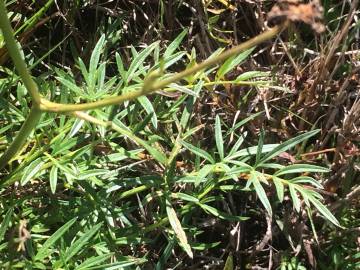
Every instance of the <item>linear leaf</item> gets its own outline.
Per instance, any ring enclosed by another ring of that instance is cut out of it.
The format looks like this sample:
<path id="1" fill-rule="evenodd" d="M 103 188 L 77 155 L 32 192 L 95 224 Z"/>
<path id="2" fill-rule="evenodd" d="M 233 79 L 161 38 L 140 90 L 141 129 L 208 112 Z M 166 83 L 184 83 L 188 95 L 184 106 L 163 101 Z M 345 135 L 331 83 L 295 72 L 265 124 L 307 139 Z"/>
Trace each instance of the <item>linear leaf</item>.
<path id="1" fill-rule="evenodd" d="M 156 130 L 158 125 L 157 119 L 157 116 L 154 110 L 154 108 L 152 104 L 146 96 L 142 96 L 137 99 L 143 108 L 144 108 L 148 115 L 151 115 L 151 120 L 153 125 Z"/>
<path id="2" fill-rule="evenodd" d="M 194 154 L 207 160 L 213 164 L 215 164 L 215 161 L 210 154 L 203 150 L 194 146 L 193 145 L 181 140 L 181 144 L 190 151 L 194 153 Z"/>
<path id="3" fill-rule="evenodd" d="M 206 164 L 208 165 L 203 166 L 198 172 L 196 179 L 195 186 L 198 186 L 203 179 L 206 178 L 209 173 L 214 169 L 214 165 L 210 164 L 212 165 Z"/>
<path id="4" fill-rule="evenodd" d="M 309 132 L 302 134 L 283 143 L 279 145 L 271 151 L 268 153 L 260 160 L 258 165 L 259 165 L 276 156 L 283 152 L 284 152 L 303 141 L 313 136 L 319 132 L 320 131 L 319 129 L 317 130 L 309 131 Z"/>
<path id="5" fill-rule="evenodd" d="M 119 260 L 119 261 L 111 263 L 94 266 L 85 269 L 88 270 L 93 270 L 97 269 L 104 270 L 104 269 L 109 270 L 116 270 L 123 269 L 129 266 L 136 265 L 138 265 L 146 262 L 147 260 L 143 258 L 137 258 L 129 256 L 117 256 L 117 260 Z"/>
<path id="6" fill-rule="evenodd" d="M 24 171 L 24 172 L 20 181 L 21 185 L 23 186 L 34 177 L 40 171 L 41 167 L 44 163 L 43 159 L 42 158 L 38 158 L 29 164 L 29 165 Z"/>
<path id="7" fill-rule="evenodd" d="M 225 265 L 223 269 L 224 270 L 233 270 L 234 268 L 233 257 L 234 256 L 230 253 L 227 258 L 226 263 L 225 261 Z"/>
<path id="8" fill-rule="evenodd" d="M 313 178 L 308 176 L 301 176 L 294 178 L 290 180 L 288 180 L 292 183 L 306 183 L 311 184 L 316 187 L 320 189 L 321 189 L 325 188 L 317 181 Z"/>
<path id="9" fill-rule="evenodd" d="M 126 73 L 126 71 L 125 71 L 122 59 L 119 53 L 117 51 L 115 55 L 116 60 L 116 64 L 117 64 L 118 71 L 122 79 L 125 79 Z"/>
<path id="10" fill-rule="evenodd" d="M 84 90 L 76 85 L 76 84 L 64 78 L 60 77 L 56 77 L 57 80 L 63 85 L 73 92 L 77 95 L 79 96 L 83 96 L 84 94 Z"/>
<path id="11" fill-rule="evenodd" d="M 109 253 L 111 254 L 105 254 L 94 257 L 87 259 L 77 267 L 76 266 L 75 270 L 87 270 L 89 267 L 97 265 L 108 259 L 114 255 L 114 253 Z"/>
<path id="12" fill-rule="evenodd" d="M 211 206 L 205 204 L 199 203 L 198 205 L 207 212 L 221 219 L 232 221 L 243 221 L 248 220 L 248 217 L 236 216 L 227 214 Z"/>
<path id="13" fill-rule="evenodd" d="M 191 196 L 191 195 L 179 192 L 175 193 L 172 193 L 171 196 L 173 198 L 180 199 L 185 201 L 194 202 L 199 202 L 199 200 L 195 197 Z"/>
<path id="14" fill-rule="evenodd" d="M 155 47 L 159 45 L 159 42 L 155 42 L 148 46 L 138 54 L 135 57 L 130 65 L 130 66 L 126 74 L 126 81 L 127 83 L 131 81 L 132 80 L 135 73 L 138 69 L 139 67 L 143 65 L 145 60 L 150 54 L 154 49 Z"/>
<path id="15" fill-rule="evenodd" d="M 193 258 L 193 254 L 192 252 L 185 233 L 177 216 L 175 211 L 171 205 L 169 201 L 167 201 L 166 204 L 166 210 L 169 220 L 169 222 L 171 226 L 174 231 L 176 236 L 179 241 L 180 246 L 181 246 L 190 258 Z"/>
<path id="16" fill-rule="evenodd" d="M 265 191 L 262 185 L 261 184 L 256 172 L 257 171 L 251 171 L 250 174 L 250 179 L 260 200 L 263 205 L 268 212 L 271 217 L 272 213 L 272 210 L 271 205 L 269 201 Z"/>
<path id="17" fill-rule="evenodd" d="M 258 148 L 257 146 L 252 146 L 238 151 L 234 153 L 230 156 L 228 156 L 224 159 L 227 161 L 235 159 L 239 157 L 249 156 L 252 155 L 256 155 Z M 273 150 L 280 145 L 277 144 L 267 144 L 262 146 L 262 153 L 265 153 L 273 151 Z"/>
<path id="18" fill-rule="evenodd" d="M 185 129 L 187 125 L 191 115 L 193 111 L 194 105 L 196 100 L 196 96 L 189 96 L 187 100 L 185 106 L 185 107 L 181 116 L 180 123 L 182 128 Z M 204 82 L 202 81 L 204 80 L 199 80 L 199 82 L 195 85 L 194 90 L 194 92 L 197 96 L 198 94 L 202 88 Z"/>
<path id="19" fill-rule="evenodd" d="M 107 169 L 90 169 L 92 170 L 87 170 L 80 173 L 77 178 L 80 180 L 85 180 L 91 178 L 89 177 L 93 177 L 103 175 L 109 172 Z"/>
<path id="20" fill-rule="evenodd" d="M 174 83 L 171 84 L 167 87 L 169 88 L 173 88 L 185 94 L 187 94 L 191 96 L 198 97 L 198 94 L 190 89 L 184 86 Z"/>
<path id="21" fill-rule="evenodd" d="M 330 170 L 326 168 L 309 164 L 294 164 L 285 167 L 277 171 L 274 175 L 278 176 L 288 174 L 294 173 L 313 172 L 324 172 L 322 173 L 330 172 Z"/>
<path id="22" fill-rule="evenodd" d="M 50 172 L 49 176 L 50 184 L 51 191 L 54 195 L 56 191 L 58 176 L 57 178 L 58 172 L 58 167 L 56 166 L 52 166 L 51 170 L 50 171 Z"/>
<path id="23" fill-rule="evenodd" d="M 255 48 L 256 47 L 253 47 L 243 52 L 236 56 L 231 57 L 224 62 L 218 70 L 216 76 L 216 78 L 221 79 L 230 71 L 234 69 L 234 67 L 240 64 L 248 57 Z"/>
<path id="24" fill-rule="evenodd" d="M 112 124 L 112 128 L 121 134 L 122 134 L 128 137 L 146 149 L 156 160 L 162 164 L 166 164 L 167 160 L 167 159 L 166 155 L 162 152 L 161 152 L 154 147 L 150 146 L 146 141 L 138 137 L 130 131 L 121 122 L 117 121 L 119 125 L 115 124 L 115 119 Z M 119 127 L 121 123 L 123 127 Z"/>
<path id="25" fill-rule="evenodd" d="M 173 54 L 179 47 L 182 41 L 186 35 L 188 31 L 187 29 L 184 29 L 169 45 L 166 49 L 163 56 L 165 60 Z"/>
<path id="26" fill-rule="evenodd" d="M 172 239 L 170 239 L 169 238 L 168 243 L 163 252 L 156 265 L 156 266 L 155 270 L 160 270 L 165 269 L 165 265 L 168 260 L 170 257 L 174 248 L 176 242 Z"/>
<path id="27" fill-rule="evenodd" d="M 215 126 L 215 137 L 217 149 L 221 160 L 225 159 L 224 158 L 224 143 L 222 135 L 221 124 L 220 118 L 218 114 L 216 115 Z"/>
<path id="28" fill-rule="evenodd" d="M 85 65 L 82 59 L 80 58 L 78 58 L 78 62 L 79 66 L 80 69 L 84 79 L 87 85 L 89 85 L 90 84 L 89 79 L 89 74 Z"/>
<path id="29" fill-rule="evenodd" d="M 49 251 L 49 249 L 57 240 L 63 236 L 70 227 L 74 224 L 77 219 L 78 218 L 73 218 L 61 227 L 53 234 L 47 239 L 43 245 L 38 251 L 35 257 L 34 256 L 34 260 L 40 261 L 44 259 L 47 255 Z"/>
<path id="30" fill-rule="evenodd" d="M 277 195 L 279 199 L 280 202 L 282 202 L 284 198 L 284 186 L 281 180 L 278 178 L 274 176 L 272 177 L 274 178 L 272 178 L 276 189 Z"/>
<path id="31" fill-rule="evenodd" d="M 68 135 L 69 138 L 74 137 L 72 136 L 76 135 L 83 125 L 85 121 L 86 120 L 80 119 L 75 119 L 74 123 Z"/>
<path id="32" fill-rule="evenodd" d="M 67 262 L 82 249 L 85 244 L 89 241 L 97 231 L 101 228 L 102 224 L 103 223 L 100 223 L 96 225 L 89 230 L 85 232 L 84 233 L 80 238 L 73 243 L 71 245 L 64 255 L 62 261 Z"/>
<path id="33" fill-rule="evenodd" d="M 97 72 L 97 67 L 99 62 L 101 51 L 104 45 L 105 41 L 105 35 L 103 34 L 98 41 L 91 55 L 89 66 L 89 85 L 88 85 L 91 90 L 91 92 L 93 92 L 95 84 Z"/>
<path id="34" fill-rule="evenodd" d="M 297 212 L 301 211 L 300 210 L 301 203 L 296 191 L 294 185 L 290 184 L 288 186 L 290 194 L 294 207 Z"/>
<path id="35" fill-rule="evenodd" d="M 0 229 L 0 243 L 3 240 L 4 236 L 11 219 L 11 217 L 13 213 L 13 208 L 10 208 L 7 212 L 5 216 L 3 221 L 1 222 Z"/>
<path id="36" fill-rule="evenodd" d="M 339 227 L 341 227 L 341 226 L 335 216 L 317 199 L 311 196 L 310 195 L 309 199 L 312 203 L 324 217 L 335 225 Z"/>
<path id="37" fill-rule="evenodd" d="M 271 75 L 270 72 L 254 71 L 248 71 L 250 72 L 245 72 L 238 76 L 235 80 L 235 82 L 244 81 L 258 77 L 269 77 Z"/>
<path id="38" fill-rule="evenodd" d="M 238 139 L 229 152 L 228 156 L 230 157 L 231 156 L 239 149 L 247 135 L 247 132 L 245 132 L 241 134 L 240 135 Z"/>
<path id="39" fill-rule="evenodd" d="M 256 165 L 259 161 L 261 157 L 263 147 L 264 143 L 264 130 L 261 130 L 258 144 L 257 148 L 256 159 L 255 163 Z"/>

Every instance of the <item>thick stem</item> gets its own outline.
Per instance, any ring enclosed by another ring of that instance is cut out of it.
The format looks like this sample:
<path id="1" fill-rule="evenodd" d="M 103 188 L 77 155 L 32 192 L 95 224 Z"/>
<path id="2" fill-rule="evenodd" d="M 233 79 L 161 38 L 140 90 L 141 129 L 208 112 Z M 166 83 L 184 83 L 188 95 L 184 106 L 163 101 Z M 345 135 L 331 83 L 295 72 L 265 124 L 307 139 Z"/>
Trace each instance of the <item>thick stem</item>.
<path id="1" fill-rule="evenodd" d="M 284 24 L 276 26 L 253 38 L 215 57 L 207 59 L 201 63 L 194 66 L 192 68 L 186 69 L 166 79 L 160 81 L 156 81 L 149 87 L 144 86 L 142 90 L 130 92 L 119 96 L 110 97 L 100 100 L 99 101 L 81 104 L 63 104 L 51 102 L 42 98 L 40 107 L 42 111 L 57 112 L 68 112 L 89 110 L 103 107 L 105 106 L 118 104 L 126 101 L 133 100 L 141 96 L 149 94 L 159 90 L 192 74 L 215 65 L 239 53 L 262 43 L 272 38 L 278 34 L 286 27 L 288 23 L 284 23 Z"/>
<path id="2" fill-rule="evenodd" d="M 29 92 L 32 98 L 34 107 L 39 107 L 41 98 L 36 84 L 32 78 L 27 68 L 26 64 L 21 55 L 20 50 L 15 40 L 13 31 L 10 22 L 8 18 L 6 9 L 4 1 L 0 0 L 0 28 L 2 32 L 6 45 L 8 52 L 11 57 L 18 72 L 25 86 Z"/>
<path id="3" fill-rule="evenodd" d="M 34 107 L 32 107 L 28 116 L 14 140 L 5 152 L 0 158 L 0 170 L 5 167 L 8 162 L 12 159 L 12 157 L 16 155 L 21 148 L 31 132 L 36 126 L 41 116 L 41 112 L 38 108 Z"/>

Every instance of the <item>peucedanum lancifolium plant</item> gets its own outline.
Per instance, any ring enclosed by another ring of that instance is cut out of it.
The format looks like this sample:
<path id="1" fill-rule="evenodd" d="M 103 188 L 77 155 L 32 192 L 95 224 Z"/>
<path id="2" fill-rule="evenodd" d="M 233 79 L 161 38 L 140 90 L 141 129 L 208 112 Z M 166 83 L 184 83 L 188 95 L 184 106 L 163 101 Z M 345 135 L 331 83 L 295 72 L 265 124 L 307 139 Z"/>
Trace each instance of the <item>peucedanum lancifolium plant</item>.
<path id="1" fill-rule="evenodd" d="M 32 228 L 34 236 L 18 246 L 28 251 L 29 257 L 17 262 L 19 267 L 26 265 L 41 269 L 50 264 L 55 269 L 72 266 L 76 269 L 93 269 L 91 267 L 122 267 L 145 263 L 146 257 L 119 256 L 105 243 L 111 239 L 118 245 L 135 245 L 149 240 L 145 235 L 161 227 L 167 232 L 168 242 L 157 265 L 159 270 L 169 257 L 177 242 L 191 258 L 194 251 L 217 246 L 198 243 L 195 236 L 202 233 L 189 222 L 191 216 L 201 210 L 205 213 L 228 221 L 242 221 L 248 218 L 224 212 L 216 206 L 226 192 L 245 192 L 254 191 L 269 215 L 273 216 L 273 207 L 265 188 L 274 185 L 279 202 L 284 201 L 284 193 L 288 190 L 296 212 L 314 206 L 320 214 L 335 225 L 339 225 L 336 219 L 322 203 L 322 197 L 317 190 L 322 188 L 319 182 L 304 173 L 324 173 L 329 171 L 322 167 L 305 164 L 282 165 L 271 162 L 275 157 L 316 134 L 318 130 L 307 132 L 280 144 L 265 144 L 262 132 L 257 146 L 241 148 L 247 133 L 239 133 L 240 127 L 260 114 L 255 114 L 237 123 L 227 132 L 223 132 L 220 115 L 215 116 L 215 140 L 216 148 L 209 152 L 192 143 L 192 137 L 202 126 L 194 126 L 191 121 L 194 107 L 202 92 L 217 84 L 241 84 L 261 87 L 272 83 L 268 73 L 256 71 L 245 72 L 232 81 L 225 80 L 226 74 L 246 59 L 257 45 L 277 35 L 285 26 L 277 26 L 242 44 L 227 51 L 218 50 L 207 60 L 197 64 L 195 50 L 190 55 L 178 49 L 187 32 L 183 31 L 162 53 L 158 42 L 154 42 L 139 52 L 131 46 L 132 62 L 126 67 L 120 54 L 116 52 L 114 59 L 118 74 L 108 79 L 106 70 L 109 63 L 103 53 L 107 43 L 106 35 L 102 35 L 93 50 L 88 66 L 79 58 L 76 63 L 82 79 L 76 79 L 74 74 L 59 68 L 54 69 L 54 80 L 32 77 L 13 36 L 3 1 L 0 1 L 0 26 L 9 53 L 19 75 L 9 72 L 16 80 L 16 96 L 21 108 L 14 107 L 10 101 L 5 101 L 10 109 L 5 113 L 10 114 L 16 126 L 23 121 L 22 127 L 0 158 L 0 166 L 4 171 L 1 181 L 3 188 L 19 182 L 21 186 L 49 181 L 51 192 L 55 195 L 61 186 L 77 196 L 72 206 L 75 210 L 64 217 L 63 208 L 68 207 L 58 202 L 55 211 L 43 214 L 48 218 L 65 220 L 64 224 L 50 236 L 46 235 L 48 228 L 40 221 Z M 135 208 L 143 208 L 159 199 L 162 210 L 153 215 L 150 225 L 138 225 L 130 217 Z M 130 177 L 125 174 L 145 162 L 140 157 L 146 151 L 158 172 L 145 171 L 135 177 Z M 195 158 L 186 162 L 195 164 L 192 170 L 180 173 L 177 169 L 177 160 L 185 149 L 190 151 Z M 0 228 L 0 239 L 1 243 L 14 214 L 12 207 L 6 214 Z M 154 190 L 138 201 L 138 206 L 129 203 L 118 205 L 122 200 L 136 196 L 147 190 Z M 188 66 L 180 73 L 164 72 L 180 61 Z M 158 134 L 159 125 L 176 125 L 177 132 Z M 112 150 L 110 154 L 96 155 L 97 147 L 105 144 Z M 231 133 L 238 139 L 233 145 L 227 144 Z M 34 212 L 27 218 L 40 220 L 40 212 Z M 80 255 L 86 251 L 94 257 L 84 258 Z M 186 189 L 179 191 L 178 185 L 187 185 Z M 87 246 L 88 241 L 94 243 L 93 250 Z M 150 98 L 146 95 L 162 91 Z M 154 65 L 147 64 L 150 57 Z M 117 229 L 120 222 L 123 232 Z M 176 99 L 166 98 L 174 94 Z M 54 249 L 58 244 L 60 252 Z M 215 81 L 211 79 L 215 71 Z"/>

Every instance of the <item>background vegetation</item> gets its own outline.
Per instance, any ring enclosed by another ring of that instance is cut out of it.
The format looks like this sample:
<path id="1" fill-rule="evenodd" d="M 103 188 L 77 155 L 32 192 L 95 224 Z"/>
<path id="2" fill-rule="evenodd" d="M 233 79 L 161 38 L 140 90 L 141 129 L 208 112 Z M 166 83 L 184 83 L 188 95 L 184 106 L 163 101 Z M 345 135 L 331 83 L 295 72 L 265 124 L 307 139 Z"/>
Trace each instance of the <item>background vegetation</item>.
<path id="1" fill-rule="evenodd" d="M 7 162 L 0 163 L 0 269 L 302 269 L 358 269 L 360 265 L 359 183 L 360 101 L 359 94 L 360 30 L 358 1 L 323 0 L 323 25 L 315 12 L 319 7 L 315 0 L 311 9 L 297 1 L 279 1 L 280 12 L 294 6 L 315 20 L 309 21 L 298 17 L 280 34 L 227 59 L 215 66 L 193 72 L 150 95 L 109 106 L 62 113 L 49 112 L 42 114 L 36 128 L 30 133 L 20 151 Z M 75 104 L 98 101 L 150 89 L 183 70 L 192 68 L 206 59 L 215 59 L 223 52 L 266 31 L 269 19 L 273 25 L 280 19 L 270 12 L 277 1 L 178 0 L 120 1 L 3 1 L 22 54 L 42 97 L 57 103 Z M 35 102 L 23 77 L 14 67 L 13 59 L 5 45 L 4 35 L 0 35 L 0 156 L 11 145 Z"/>

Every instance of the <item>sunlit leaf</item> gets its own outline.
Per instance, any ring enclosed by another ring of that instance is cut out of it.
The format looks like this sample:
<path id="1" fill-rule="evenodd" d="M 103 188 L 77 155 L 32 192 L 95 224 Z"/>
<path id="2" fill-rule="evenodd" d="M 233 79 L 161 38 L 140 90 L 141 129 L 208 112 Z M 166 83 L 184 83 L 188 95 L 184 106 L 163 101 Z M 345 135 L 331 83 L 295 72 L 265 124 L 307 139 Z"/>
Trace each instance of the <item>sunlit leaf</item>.
<path id="1" fill-rule="evenodd" d="M 190 245 L 188 243 L 187 237 L 177 216 L 175 211 L 171 205 L 167 200 L 166 206 L 166 210 L 169 220 L 169 222 L 171 226 L 174 231 L 176 236 L 179 241 L 180 246 L 181 246 L 190 258 L 193 258 L 193 253 L 192 253 Z"/>
<path id="2" fill-rule="evenodd" d="M 24 171 L 24 172 L 21 178 L 20 182 L 23 187 L 25 185 L 38 174 L 41 169 L 41 168 L 44 163 L 43 159 L 42 158 L 38 158 L 29 164 Z"/>
<path id="3" fill-rule="evenodd" d="M 250 174 L 251 180 L 257 194 L 261 202 L 271 217 L 272 213 L 272 210 L 271 205 L 269 201 L 265 191 L 255 171 L 251 171 Z"/>
<path id="4" fill-rule="evenodd" d="M 288 174 L 296 173 L 313 172 L 324 172 L 322 173 L 330 172 L 330 170 L 326 168 L 309 164 L 294 164 L 287 166 L 277 171 L 274 175 L 278 176 Z"/>
<path id="5" fill-rule="evenodd" d="M 234 256 L 230 253 L 227 258 L 226 263 L 225 261 L 225 265 L 223 269 L 224 270 L 233 270 L 234 268 L 233 257 Z"/>
<path id="6" fill-rule="evenodd" d="M 221 160 L 225 159 L 224 158 L 224 143 L 222 135 L 221 124 L 219 115 L 216 115 L 215 126 L 215 139 L 218 152 Z"/>
<path id="7" fill-rule="evenodd" d="M 242 63 L 252 52 L 255 48 L 255 47 L 252 48 L 247 50 L 243 52 L 238 55 L 231 57 L 224 62 L 220 67 L 217 72 L 216 77 L 219 79 L 223 79 L 223 78 L 227 73 L 235 68 L 235 66 L 236 66 Z"/>
<path id="8" fill-rule="evenodd" d="M 296 211 L 299 212 L 300 210 L 301 203 L 296 191 L 295 187 L 293 187 L 295 186 L 290 184 L 289 186 L 288 186 L 291 198 Z"/>
<path id="9" fill-rule="evenodd" d="M 77 219 L 78 218 L 74 218 L 70 220 L 67 223 L 62 226 L 53 234 L 49 237 L 38 251 L 34 259 L 35 260 L 41 261 L 42 260 L 50 253 L 50 250 L 51 246 L 55 244 L 55 242 L 63 236 L 75 222 Z"/>
<path id="10" fill-rule="evenodd" d="M 309 197 L 309 199 L 311 202 L 325 218 L 331 222 L 335 225 L 339 227 L 341 227 L 340 223 L 338 221 L 334 215 L 317 199 L 313 197 Z"/>
<path id="11" fill-rule="evenodd" d="M 172 55 L 179 47 L 182 41 L 186 35 L 188 31 L 187 29 L 184 29 L 167 47 L 163 55 L 164 59 L 166 59 Z"/>
<path id="12" fill-rule="evenodd" d="M 186 148 L 192 152 L 196 155 L 201 157 L 207 160 L 213 164 L 215 163 L 215 161 L 210 154 L 205 151 L 190 144 L 184 141 L 181 141 L 181 144 Z"/>
<path id="13" fill-rule="evenodd" d="M 9 225 L 13 212 L 13 208 L 10 208 L 6 213 L 6 214 L 2 222 L 1 221 L 0 230 L 0 241 L 1 243 L 3 239 L 6 231 Z"/>
<path id="14" fill-rule="evenodd" d="M 282 182 L 279 178 L 275 177 L 272 177 L 272 179 L 274 183 L 279 201 L 282 202 L 284 198 L 284 186 Z"/>
<path id="15" fill-rule="evenodd" d="M 296 145 L 313 136 L 319 132 L 321 130 L 313 130 L 290 139 L 287 141 L 281 144 L 276 147 L 271 151 L 261 158 L 261 159 L 257 165 L 259 166 L 261 164 L 269 160 L 283 152 L 287 151 L 288 150 Z"/>
<path id="16" fill-rule="evenodd" d="M 51 192 L 54 194 L 55 194 L 57 185 L 58 175 L 58 167 L 56 166 L 52 166 L 51 170 L 50 171 L 49 177 L 50 183 Z"/>

